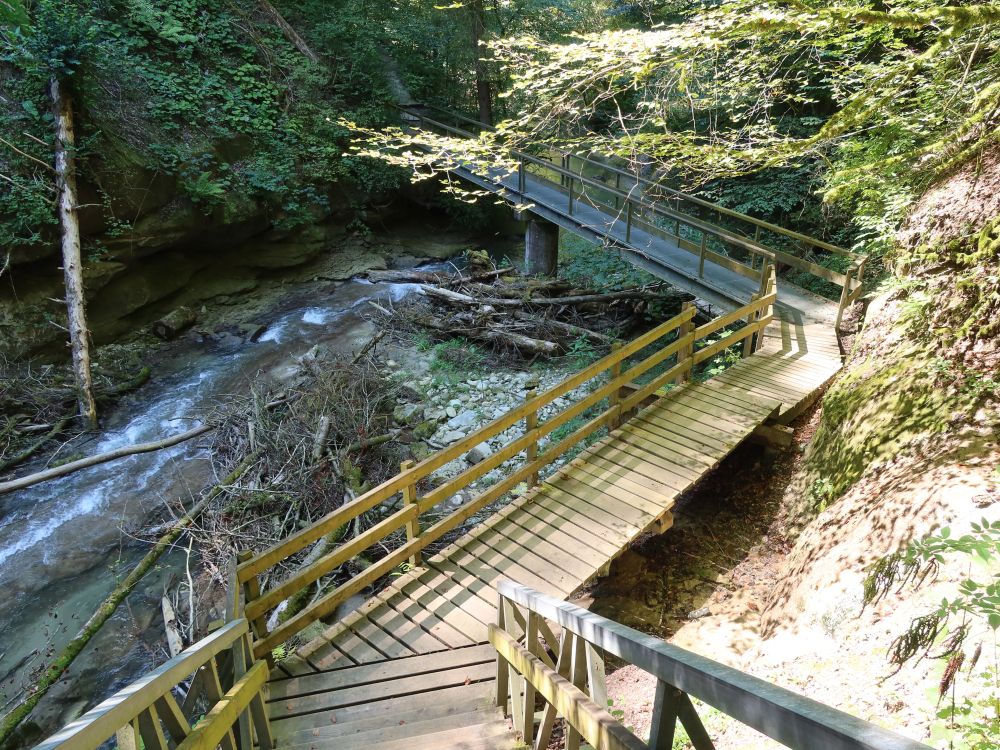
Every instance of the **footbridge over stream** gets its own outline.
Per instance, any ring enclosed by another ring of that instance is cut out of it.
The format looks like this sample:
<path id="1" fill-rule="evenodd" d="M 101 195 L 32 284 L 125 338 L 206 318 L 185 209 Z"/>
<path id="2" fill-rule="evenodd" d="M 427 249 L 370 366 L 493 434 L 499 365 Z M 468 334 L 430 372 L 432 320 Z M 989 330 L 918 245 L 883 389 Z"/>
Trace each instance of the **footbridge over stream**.
<path id="1" fill-rule="evenodd" d="M 862 258 L 678 193 L 656 198 L 654 187 L 617 170 L 597 180 L 591 160 L 562 153 L 559 165 L 524 155 L 517 175 L 461 175 L 566 227 L 616 246 L 653 272 L 723 309 L 713 320 L 698 320 L 691 302 L 680 313 L 542 393 L 529 392 L 519 407 L 419 463 L 406 462 L 397 475 L 260 554 L 243 553 L 233 567 L 228 621 L 204 639 L 38 746 L 46 750 L 92 750 L 114 735 L 120 747 L 253 750 L 254 746 L 322 750 L 552 747 L 553 736 L 567 747 L 671 749 L 678 720 L 698 750 L 714 747 L 691 702 L 692 695 L 790 747 L 814 750 L 916 750 L 925 746 L 758 679 L 567 604 L 563 599 L 602 571 L 642 533 L 669 529 L 673 503 L 752 435 L 781 441 L 787 424 L 842 366 L 835 328 L 844 306 L 859 296 Z M 604 656 L 640 666 L 658 678 L 652 736 L 639 740 L 606 711 Z M 434 480 L 436 470 L 520 423 L 521 435 L 443 484 Z M 778 279 L 778 264 L 840 286 L 839 305 Z M 520 456 L 519 469 L 455 507 L 450 499 L 504 462 Z M 366 551 L 375 562 L 332 588 L 323 583 L 346 563 Z M 792 252 L 788 244 L 848 259 L 842 274 Z M 740 361 L 708 380 L 699 374 L 705 364 L 726 351 L 740 354 Z M 759 228 L 755 238 L 704 218 L 710 210 Z M 275 608 L 305 590 L 310 603 L 288 618 L 274 616 Z M 363 605 L 343 614 L 344 605 L 368 591 L 375 591 Z M 789 240 L 781 251 L 763 243 L 764 234 Z M 693 202 L 704 215 L 696 217 L 677 208 Z M 553 413 L 548 408 L 558 399 L 567 406 Z"/>

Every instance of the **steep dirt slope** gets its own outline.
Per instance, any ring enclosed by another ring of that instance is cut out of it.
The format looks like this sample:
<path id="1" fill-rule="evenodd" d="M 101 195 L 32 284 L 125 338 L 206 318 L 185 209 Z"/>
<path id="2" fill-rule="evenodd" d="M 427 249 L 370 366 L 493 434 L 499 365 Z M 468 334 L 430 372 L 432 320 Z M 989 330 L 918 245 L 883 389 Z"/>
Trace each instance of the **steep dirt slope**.
<path id="1" fill-rule="evenodd" d="M 968 560 L 951 562 L 917 590 L 894 591 L 876 605 L 862 608 L 863 582 L 872 563 L 947 524 L 957 535 L 982 518 L 1000 520 L 1000 374 L 997 333 L 1000 325 L 1000 158 L 993 154 L 968 166 L 921 198 L 899 236 L 899 251 L 889 261 L 896 275 L 878 291 L 843 372 L 823 397 L 821 421 L 801 466 L 787 487 L 775 530 L 789 531 L 794 544 L 789 552 L 759 551 L 739 562 L 728 579 L 739 582 L 767 556 L 768 574 L 736 591 L 718 591 L 709 600 L 710 615 L 684 624 L 670 640 L 920 740 L 933 742 L 935 715 L 950 704 L 937 696 L 945 662 L 933 658 L 910 661 L 897 672 L 887 659 L 892 642 L 919 616 L 930 611 L 970 573 Z M 610 694 L 626 707 L 626 722 L 646 731 L 652 684 L 635 670 L 624 669 L 611 677 Z M 772 747 L 768 741 L 708 710 L 706 722 L 722 747 Z M 995 643 L 991 632 L 976 632 L 969 643 L 986 639 L 985 659 Z M 959 678 L 954 689 L 958 699 L 974 684 Z"/>

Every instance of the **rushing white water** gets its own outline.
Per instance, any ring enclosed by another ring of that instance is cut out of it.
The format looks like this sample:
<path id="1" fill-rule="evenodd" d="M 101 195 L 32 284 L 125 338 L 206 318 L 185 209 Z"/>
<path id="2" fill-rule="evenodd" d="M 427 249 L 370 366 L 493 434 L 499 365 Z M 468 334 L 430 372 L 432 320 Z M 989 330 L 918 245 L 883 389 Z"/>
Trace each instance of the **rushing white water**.
<path id="1" fill-rule="evenodd" d="M 67 641 L 115 583 L 113 572 L 127 571 L 144 552 L 147 544 L 135 541 L 133 531 L 143 528 L 153 514 L 188 503 L 213 478 L 203 443 L 193 442 L 100 465 L 0 498 L 0 587 L 4 600 L 0 620 L 0 703 L 21 685 L 27 670 L 41 662 L 38 653 Z M 357 349 L 370 332 L 359 314 L 372 298 L 394 303 L 416 289 L 415 284 L 386 285 L 355 282 L 343 286 L 319 304 L 314 296 L 274 317 L 257 343 L 246 343 L 235 351 L 216 351 L 209 344 L 177 347 L 174 359 L 158 366 L 155 378 L 106 419 L 106 431 L 81 449 L 91 455 L 181 432 L 199 424 L 222 395 L 240 390 L 257 372 L 279 377 L 293 369 L 289 364 L 317 344 L 346 351 Z M 150 645 L 157 643 L 160 625 L 154 618 L 159 599 L 182 556 L 165 559 L 162 568 L 149 576 L 129 601 L 127 612 L 120 611 L 104 628 L 91 650 L 101 654 L 96 658 L 81 656 L 74 668 L 76 681 L 43 712 L 35 712 L 46 731 L 54 729 L 77 703 L 92 703 L 134 678 L 160 656 Z"/>

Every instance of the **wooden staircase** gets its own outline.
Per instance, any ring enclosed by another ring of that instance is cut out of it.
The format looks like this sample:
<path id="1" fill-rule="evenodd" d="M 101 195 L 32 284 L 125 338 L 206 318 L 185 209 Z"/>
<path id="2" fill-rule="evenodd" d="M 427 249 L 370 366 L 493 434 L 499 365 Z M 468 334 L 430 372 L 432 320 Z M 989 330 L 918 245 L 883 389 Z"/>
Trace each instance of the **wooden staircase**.
<path id="1" fill-rule="evenodd" d="M 388 660 L 272 681 L 269 689 L 272 724 L 279 747 L 300 750 L 320 750 L 325 747 L 340 750 L 437 750 L 441 748 L 462 748 L 466 750 L 507 750 L 517 746 L 508 723 L 494 701 L 495 650 L 487 644 L 461 647 L 445 651 Z"/>

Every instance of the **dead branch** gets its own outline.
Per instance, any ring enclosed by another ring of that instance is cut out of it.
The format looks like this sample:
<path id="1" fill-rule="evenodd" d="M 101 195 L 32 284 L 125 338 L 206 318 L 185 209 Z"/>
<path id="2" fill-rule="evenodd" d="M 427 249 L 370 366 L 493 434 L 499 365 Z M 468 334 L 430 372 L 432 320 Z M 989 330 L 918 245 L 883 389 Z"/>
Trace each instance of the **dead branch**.
<path id="1" fill-rule="evenodd" d="M 0 494 L 4 494 L 25 488 L 90 467 L 128 456 L 156 451 L 182 443 L 214 429 L 214 425 L 206 424 L 180 434 L 160 440 L 128 446 L 104 453 L 88 457 L 13 480 L 0 483 Z"/>

